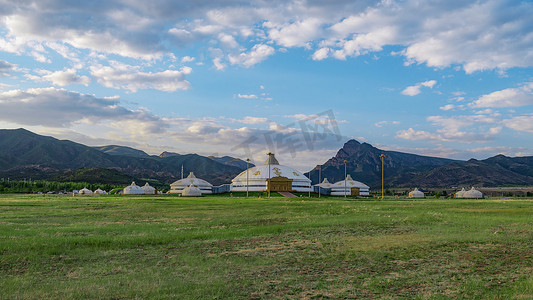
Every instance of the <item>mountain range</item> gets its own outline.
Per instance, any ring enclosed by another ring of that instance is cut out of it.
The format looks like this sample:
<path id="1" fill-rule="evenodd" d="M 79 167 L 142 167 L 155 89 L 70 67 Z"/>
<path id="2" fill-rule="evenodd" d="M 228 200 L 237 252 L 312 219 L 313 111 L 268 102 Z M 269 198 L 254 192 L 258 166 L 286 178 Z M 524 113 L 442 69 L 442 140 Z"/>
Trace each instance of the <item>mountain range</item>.
<path id="1" fill-rule="evenodd" d="M 305 174 L 315 183 L 324 178 L 333 183 L 344 179 L 344 161 L 346 160 L 346 171 L 356 180 L 363 182 L 373 188 L 381 187 L 381 154 L 385 155 L 383 160 L 384 168 L 384 181 L 386 186 L 393 187 L 448 187 L 473 186 L 480 187 L 503 186 L 514 186 L 533 185 L 533 157 L 510 157 L 499 155 L 483 160 L 472 159 L 464 161 L 424 156 L 393 151 L 385 151 L 377 148 L 367 143 L 360 143 L 355 140 L 349 140 L 334 156 L 321 166 L 317 166 Z"/>
<path id="2" fill-rule="evenodd" d="M 132 178 L 157 180 L 164 183 L 170 183 L 181 178 L 182 165 L 186 177 L 191 170 L 196 176 L 207 180 L 215 185 L 230 182 L 234 177 L 245 169 L 235 165 L 237 159 L 219 158 L 210 158 L 195 154 L 177 154 L 164 157 L 151 156 L 140 150 L 122 146 L 89 147 L 75 142 L 38 135 L 24 129 L 16 129 L 14 130 L 0 130 L 0 177 L 14 180 L 27 178 L 38 179 L 44 179 L 61 178 L 68 182 L 68 173 L 81 168 L 95 167 L 116 170 Z"/>
<path id="3" fill-rule="evenodd" d="M 246 162 L 229 156 L 219 157 L 207 157 L 196 154 L 180 154 L 166 151 L 157 156 L 130 147 L 114 145 L 91 147 L 70 141 L 36 134 L 24 129 L 0 130 L 0 177 L 16 180 L 26 178 L 65 181 L 85 181 L 90 182 L 107 181 L 101 183 L 122 183 L 132 180 L 144 180 L 153 183 L 168 184 L 181 178 L 182 165 L 186 177 L 191 170 L 198 176 L 216 185 L 227 183 L 247 167 Z M 343 179 L 346 159 L 346 170 L 354 179 L 365 183 L 372 188 L 381 187 L 381 155 L 383 154 L 385 185 L 389 187 L 407 187 L 514 186 L 533 185 L 533 157 L 509 157 L 499 155 L 483 160 L 472 159 L 465 161 L 425 156 L 379 149 L 367 143 L 360 143 L 355 140 L 348 140 L 335 156 L 321 166 L 317 166 L 306 174 L 314 184 L 325 177 L 332 183 Z"/>

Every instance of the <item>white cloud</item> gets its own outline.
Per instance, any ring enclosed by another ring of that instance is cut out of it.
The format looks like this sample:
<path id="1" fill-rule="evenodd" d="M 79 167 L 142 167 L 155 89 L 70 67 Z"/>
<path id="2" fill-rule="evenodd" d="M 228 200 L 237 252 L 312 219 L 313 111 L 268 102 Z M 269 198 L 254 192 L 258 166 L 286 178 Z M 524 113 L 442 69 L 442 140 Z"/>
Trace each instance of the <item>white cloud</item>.
<path id="1" fill-rule="evenodd" d="M 396 133 L 397 138 L 409 140 L 424 140 L 451 141 L 464 143 L 485 142 L 492 140 L 501 133 L 502 126 L 500 126 L 501 120 L 494 117 L 483 115 L 472 115 L 470 116 L 457 116 L 451 117 L 433 116 L 427 117 L 427 120 L 435 126 L 441 127 L 434 132 L 431 132 L 410 128 L 406 130 L 401 130 Z"/>
<path id="2" fill-rule="evenodd" d="M 237 97 L 241 99 L 258 99 L 259 97 L 257 95 L 253 94 L 237 94 Z"/>
<path id="3" fill-rule="evenodd" d="M 132 121 L 132 126 L 135 122 L 152 123 L 152 131 L 157 132 L 166 127 L 164 123 L 158 118 L 144 111 L 133 111 L 120 106 L 118 101 L 105 99 L 69 91 L 63 89 L 49 88 L 38 88 L 40 89 L 16 90 L 12 90 L 0 93 L 0 117 L 2 120 L 22 125 L 39 125 L 51 127 L 64 127 L 71 126 L 80 122 L 96 122 L 114 120 Z"/>
<path id="4" fill-rule="evenodd" d="M 263 124 L 268 122 L 268 119 L 263 117 L 256 117 L 246 116 L 243 120 L 239 120 L 239 122 L 247 124 Z"/>
<path id="5" fill-rule="evenodd" d="M 80 84 L 88 86 L 91 81 L 89 77 L 85 76 L 79 76 L 76 69 L 72 68 L 71 69 L 67 69 L 53 72 L 49 71 L 43 70 L 45 72 L 39 72 L 45 74 L 42 76 L 37 76 L 29 74 L 25 75 L 28 79 L 39 81 L 47 81 L 57 86 L 66 86 L 72 84 Z"/>
<path id="6" fill-rule="evenodd" d="M 495 107 L 517 107 L 529 105 L 533 105 L 533 83 L 529 82 L 531 83 L 526 83 L 521 86 L 517 88 L 509 88 L 502 90 L 493 92 L 489 94 L 482 96 L 475 101 L 469 105 L 474 108 Z"/>
<path id="7" fill-rule="evenodd" d="M 437 82 L 434 80 L 424 81 L 426 82 L 417 83 L 417 84 L 413 86 L 409 86 L 406 88 L 401 92 L 403 95 L 410 96 L 415 96 L 421 93 L 421 89 L 422 87 L 426 87 L 433 88 L 433 87 Z"/>
<path id="8" fill-rule="evenodd" d="M 506 127 L 519 131 L 523 131 L 533 133 L 533 116 L 517 116 L 503 121 L 503 123 Z"/>
<path id="9" fill-rule="evenodd" d="M 135 92 L 139 89 L 154 89 L 168 92 L 172 92 L 178 90 L 186 90 L 190 88 L 190 83 L 185 79 L 185 75 L 190 74 L 192 70 L 190 67 L 183 67 L 180 71 L 174 70 L 166 70 L 162 72 L 142 72 L 138 66 L 133 66 L 111 61 L 111 66 L 94 65 L 90 67 L 91 75 L 95 77 L 99 83 L 107 87 L 118 89 L 126 89 Z"/>
<path id="10" fill-rule="evenodd" d="M 269 38 L 278 44 L 284 47 L 300 47 L 307 46 L 307 43 L 321 36 L 321 25 L 323 25 L 323 21 L 316 18 L 309 18 L 307 19 L 288 24 L 278 25 L 279 26 L 274 25 L 270 22 L 263 23 L 263 26 L 271 29 L 268 32 Z"/>
<path id="11" fill-rule="evenodd" d="M 249 52 L 244 52 L 237 55 L 229 55 L 228 58 L 230 63 L 234 65 L 241 65 L 245 67 L 250 67 L 264 60 L 268 57 L 274 54 L 275 51 L 273 47 L 263 44 L 255 44 Z"/>
<path id="12" fill-rule="evenodd" d="M 456 106 L 452 104 L 449 104 L 445 105 L 439 108 L 442 110 L 446 111 L 454 109 Z"/>
<path id="13" fill-rule="evenodd" d="M 398 125 L 402 122 L 398 121 L 379 121 L 381 122 L 376 122 L 374 125 L 377 127 L 382 127 L 388 125 Z"/>
<path id="14" fill-rule="evenodd" d="M 16 66 L 6 61 L 0 60 L 0 76 L 6 76 L 4 77 L 11 76 L 11 73 L 15 70 Z"/>
<path id="15" fill-rule="evenodd" d="M 182 56 L 181 62 L 184 63 L 191 62 L 195 61 L 195 58 L 190 56 L 184 56 L 183 58 Z"/>
<path id="16" fill-rule="evenodd" d="M 330 49 L 325 47 L 317 50 L 313 53 L 312 58 L 314 60 L 322 60 L 328 57 Z"/>
<path id="17" fill-rule="evenodd" d="M 420 86 L 418 85 L 414 85 L 416 86 L 409 86 L 402 91 L 401 93 L 404 95 L 411 96 L 415 96 L 421 93 Z"/>

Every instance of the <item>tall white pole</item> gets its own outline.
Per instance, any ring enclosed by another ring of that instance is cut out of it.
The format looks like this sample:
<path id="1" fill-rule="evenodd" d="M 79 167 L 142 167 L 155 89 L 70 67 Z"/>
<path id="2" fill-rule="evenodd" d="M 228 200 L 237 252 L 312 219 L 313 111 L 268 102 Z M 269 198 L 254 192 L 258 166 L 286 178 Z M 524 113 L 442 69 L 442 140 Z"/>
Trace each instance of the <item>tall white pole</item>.
<path id="1" fill-rule="evenodd" d="M 345 194 L 344 192 L 345 196 L 344 194 L 345 199 L 347 196 L 347 186 L 346 182 L 347 172 L 347 168 L 346 163 L 347 165 L 347 160 L 344 160 L 345 170 L 345 178 L 344 182 L 345 186 L 344 186 L 345 188 L 344 190 Z"/>
<path id="2" fill-rule="evenodd" d="M 247 199 L 249 195 L 249 174 L 248 176 L 249 168 L 249 163 L 250 159 L 248 157 L 246 160 L 247 164 L 246 177 L 246 195 Z"/>
<path id="3" fill-rule="evenodd" d="M 321 185 L 320 187 L 321 181 L 321 164 L 319 167 L 319 178 L 318 183 L 319 181 L 318 188 L 318 196 L 320 199 L 321 191 L 320 192 Z"/>

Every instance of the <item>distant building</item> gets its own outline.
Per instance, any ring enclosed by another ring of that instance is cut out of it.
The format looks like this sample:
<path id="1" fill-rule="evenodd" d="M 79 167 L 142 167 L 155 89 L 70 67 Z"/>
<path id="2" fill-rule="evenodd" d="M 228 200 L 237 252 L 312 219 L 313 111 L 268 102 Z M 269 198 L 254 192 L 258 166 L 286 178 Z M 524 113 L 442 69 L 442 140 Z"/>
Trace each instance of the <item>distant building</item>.
<path id="1" fill-rule="evenodd" d="M 254 191 L 267 191 L 270 183 L 270 192 L 281 191 L 309 192 L 311 188 L 311 181 L 304 175 L 300 172 L 288 166 L 280 165 L 274 154 L 269 154 L 269 156 L 263 165 L 256 166 L 248 169 L 242 172 L 233 179 L 231 185 L 231 192 L 237 192 Z"/>
<path id="2" fill-rule="evenodd" d="M 183 190 L 191 185 L 198 188 L 202 194 L 211 194 L 212 192 L 213 185 L 205 180 L 196 177 L 192 171 L 186 178 L 182 179 L 176 181 L 170 185 L 171 189 L 170 189 L 169 193 L 175 193 L 182 194 Z"/>
<path id="3" fill-rule="evenodd" d="M 410 192 L 409 193 L 409 198 L 424 198 L 425 196 L 423 192 L 419 190 L 417 189 L 419 188 L 416 188 Z"/>
<path id="4" fill-rule="evenodd" d="M 197 187 L 192 184 L 185 188 L 181 191 L 181 195 L 187 197 L 199 197 L 203 194 L 201 190 Z"/>
<path id="5" fill-rule="evenodd" d="M 150 186 L 148 182 L 146 182 L 144 186 L 141 188 L 144 190 L 144 194 L 148 194 L 151 195 L 156 194 L 156 189 L 154 187 Z"/>
<path id="6" fill-rule="evenodd" d="M 83 195 L 93 194 L 93 191 L 86 188 L 84 188 L 80 190 L 79 189 L 78 194 Z"/>
<path id="7" fill-rule="evenodd" d="M 354 180 L 348 173 L 346 180 L 342 180 L 337 182 L 331 186 L 331 195 L 342 196 L 346 195 L 363 196 L 369 196 L 369 186 L 361 182 Z"/>
<path id="8" fill-rule="evenodd" d="M 132 184 L 128 186 L 123 189 L 123 194 L 128 195 L 132 195 L 137 194 L 135 195 L 144 194 L 144 190 L 139 186 L 134 183 L 136 182 L 132 182 Z"/>
<path id="9" fill-rule="evenodd" d="M 102 190 L 99 188 L 93 192 L 95 193 L 93 194 L 106 194 L 108 193 L 104 190 Z"/>

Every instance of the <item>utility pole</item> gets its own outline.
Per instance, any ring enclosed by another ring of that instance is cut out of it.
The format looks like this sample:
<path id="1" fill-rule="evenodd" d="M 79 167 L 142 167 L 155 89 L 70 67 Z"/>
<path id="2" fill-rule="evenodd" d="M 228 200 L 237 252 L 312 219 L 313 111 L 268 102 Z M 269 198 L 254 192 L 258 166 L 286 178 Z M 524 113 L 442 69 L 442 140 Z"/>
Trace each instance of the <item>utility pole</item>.
<path id="1" fill-rule="evenodd" d="M 344 160 L 345 172 L 344 187 L 345 187 L 344 192 L 344 196 L 346 199 L 347 195 L 347 181 L 346 183 L 347 177 L 347 160 Z"/>
<path id="2" fill-rule="evenodd" d="M 384 197 L 384 159 L 385 155 L 383 154 L 380 155 L 380 156 L 382 164 L 382 196 L 381 198 L 383 201 Z"/>

